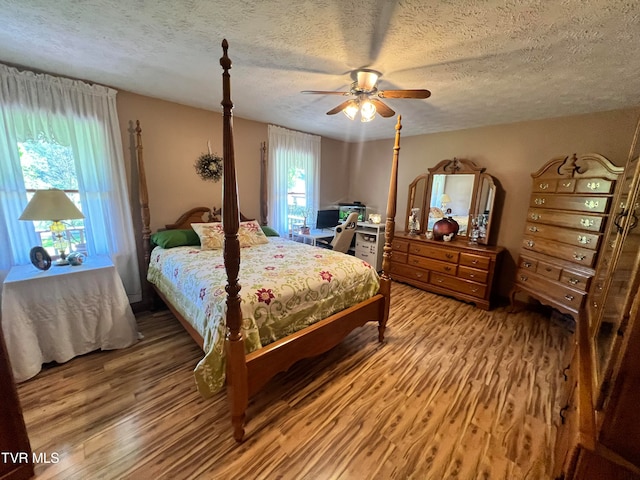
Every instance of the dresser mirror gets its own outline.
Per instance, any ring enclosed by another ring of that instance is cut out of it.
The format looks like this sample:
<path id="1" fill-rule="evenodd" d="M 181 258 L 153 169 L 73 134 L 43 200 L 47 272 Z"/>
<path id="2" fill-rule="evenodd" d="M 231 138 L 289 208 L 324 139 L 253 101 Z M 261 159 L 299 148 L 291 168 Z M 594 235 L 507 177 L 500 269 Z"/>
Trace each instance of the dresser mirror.
<path id="1" fill-rule="evenodd" d="M 434 167 L 429 169 L 429 173 L 420 175 L 409 185 L 407 213 L 407 231 L 422 234 L 433 229 L 435 222 L 445 217 L 452 217 L 459 225 L 458 237 L 468 237 L 475 230 L 480 233 L 477 239 L 478 243 L 487 244 L 488 240 L 495 197 L 495 184 L 491 175 L 484 173 L 485 169 L 468 160 L 455 158 L 451 160 L 443 160 Z"/>

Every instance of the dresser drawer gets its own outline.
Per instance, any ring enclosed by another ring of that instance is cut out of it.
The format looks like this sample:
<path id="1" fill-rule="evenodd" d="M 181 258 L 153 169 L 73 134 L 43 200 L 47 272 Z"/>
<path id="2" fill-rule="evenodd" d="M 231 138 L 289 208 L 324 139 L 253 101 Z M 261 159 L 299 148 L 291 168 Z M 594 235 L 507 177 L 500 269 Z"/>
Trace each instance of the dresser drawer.
<path id="1" fill-rule="evenodd" d="M 596 251 L 554 242 L 553 240 L 541 239 L 525 236 L 522 242 L 522 246 L 526 249 L 552 256 L 564 260 L 588 267 L 593 267 L 595 262 Z"/>
<path id="2" fill-rule="evenodd" d="M 535 193 L 531 196 L 530 203 L 530 207 L 539 207 L 549 209 L 571 210 L 576 211 L 596 213 L 603 213 L 607 211 L 610 198 L 608 197 L 589 196 L 567 195 L 560 195 Z"/>
<path id="3" fill-rule="evenodd" d="M 560 283 L 570 287 L 584 292 L 588 291 L 590 284 L 591 276 L 580 272 L 575 272 L 568 269 L 564 269 L 560 277 Z"/>
<path id="4" fill-rule="evenodd" d="M 559 280 L 562 272 L 562 268 L 552 264 L 540 261 L 539 261 L 536 269 L 536 273 L 547 278 L 555 280 Z"/>
<path id="5" fill-rule="evenodd" d="M 408 259 L 408 255 L 409 254 L 393 250 L 391 258 L 393 264 L 394 263 L 399 263 L 406 264 Z"/>
<path id="6" fill-rule="evenodd" d="M 530 270 L 530 271 L 535 272 L 535 271 L 537 267 L 537 260 L 522 255 L 519 257 L 519 261 L 518 263 L 519 268 Z"/>
<path id="7" fill-rule="evenodd" d="M 459 278 L 467 279 L 481 283 L 487 283 L 488 271 L 464 266 L 458 266 L 458 270 L 457 274 Z"/>
<path id="8" fill-rule="evenodd" d="M 408 252 L 409 246 L 409 242 L 405 240 L 398 239 L 394 239 L 392 243 L 392 249 L 394 252 Z"/>
<path id="9" fill-rule="evenodd" d="M 412 254 L 439 260 L 446 261 L 454 263 L 458 263 L 459 253 L 456 251 L 448 250 L 443 248 L 433 247 L 435 246 L 413 243 L 409 247 L 409 253 Z"/>
<path id="10" fill-rule="evenodd" d="M 612 192 L 615 184 L 616 183 L 611 180 L 600 178 L 586 178 L 577 180 L 575 191 L 577 193 L 598 193 L 607 194 Z"/>
<path id="11" fill-rule="evenodd" d="M 545 179 L 541 178 L 534 181 L 532 185 L 532 192 L 555 192 L 556 190 L 558 179 Z"/>
<path id="12" fill-rule="evenodd" d="M 559 179 L 557 182 L 556 193 L 573 193 L 575 189 L 576 185 L 576 179 Z"/>
<path id="13" fill-rule="evenodd" d="M 417 255 L 409 255 L 407 263 L 409 266 L 413 266 L 425 269 L 448 274 L 453 275 L 457 274 L 457 265 L 454 263 L 450 263 L 419 256 Z"/>
<path id="14" fill-rule="evenodd" d="M 567 229 L 562 227 L 528 222 L 525 227 L 525 233 L 533 237 L 541 237 L 555 240 L 556 241 L 585 248 L 596 250 L 598 247 L 600 235 L 583 231 L 578 231 Z"/>
<path id="15" fill-rule="evenodd" d="M 410 279 L 422 282 L 427 283 L 429 278 L 429 272 L 425 270 L 404 265 L 397 264 L 391 263 L 391 271 L 392 279 L 394 275 L 398 275 Z"/>
<path id="16" fill-rule="evenodd" d="M 561 286 L 556 282 L 546 278 L 536 275 L 524 270 L 519 269 L 516 276 L 516 282 L 536 292 L 540 292 L 545 296 L 567 307 L 572 310 L 576 311 L 581 308 L 586 293 L 577 291 L 570 288 Z"/>
<path id="17" fill-rule="evenodd" d="M 599 232 L 603 229 L 605 216 L 575 213 L 563 212 L 534 208 L 530 208 L 526 219 L 531 222 L 541 223 L 558 226 L 584 230 L 595 232 Z"/>
<path id="18" fill-rule="evenodd" d="M 490 265 L 491 259 L 490 257 L 466 253 L 462 252 L 464 253 L 460 253 L 460 257 L 459 261 L 460 265 L 463 265 L 481 269 L 488 270 Z"/>
<path id="19" fill-rule="evenodd" d="M 484 298 L 486 293 L 486 286 L 478 283 L 468 281 L 458 278 L 433 272 L 431 272 L 429 280 L 431 284 L 449 289 L 479 298 Z"/>

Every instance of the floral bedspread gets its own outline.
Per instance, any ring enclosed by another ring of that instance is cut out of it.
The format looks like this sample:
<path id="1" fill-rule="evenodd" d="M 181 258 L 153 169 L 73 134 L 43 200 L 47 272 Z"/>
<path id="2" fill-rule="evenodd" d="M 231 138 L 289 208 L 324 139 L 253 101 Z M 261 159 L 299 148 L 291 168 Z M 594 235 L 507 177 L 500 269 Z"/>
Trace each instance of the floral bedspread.
<path id="1" fill-rule="evenodd" d="M 242 248 L 239 275 L 243 332 L 247 354 L 252 351 L 371 297 L 379 291 L 379 279 L 377 273 L 368 263 L 355 257 L 271 236 L 268 244 Z M 157 247 L 152 251 L 148 277 L 203 337 L 205 355 L 195 368 L 196 383 L 201 394 L 206 397 L 218 392 L 225 384 L 225 366 L 224 351 L 226 299 L 225 287 L 226 281 L 222 250 L 201 251 L 199 247 L 179 247 L 168 249 Z"/>

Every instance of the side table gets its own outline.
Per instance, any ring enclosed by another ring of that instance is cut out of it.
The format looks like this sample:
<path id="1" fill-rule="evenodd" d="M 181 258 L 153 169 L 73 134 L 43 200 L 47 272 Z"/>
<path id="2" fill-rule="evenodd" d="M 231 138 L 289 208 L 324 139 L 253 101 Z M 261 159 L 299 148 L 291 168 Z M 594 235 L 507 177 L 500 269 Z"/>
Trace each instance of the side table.
<path id="1" fill-rule="evenodd" d="M 90 256 L 79 266 L 53 266 L 47 271 L 38 270 L 32 265 L 14 266 L 3 282 L 1 313 L 2 328 L 15 380 L 20 383 L 39 374 L 43 363 L 54 361 L 63 363 L 77 356 L 99 349 L 105 350 L 125 348 L 135 343 L 138 338 L 136 322 L 121 280 L 111 260 L 104 256 Z"/>

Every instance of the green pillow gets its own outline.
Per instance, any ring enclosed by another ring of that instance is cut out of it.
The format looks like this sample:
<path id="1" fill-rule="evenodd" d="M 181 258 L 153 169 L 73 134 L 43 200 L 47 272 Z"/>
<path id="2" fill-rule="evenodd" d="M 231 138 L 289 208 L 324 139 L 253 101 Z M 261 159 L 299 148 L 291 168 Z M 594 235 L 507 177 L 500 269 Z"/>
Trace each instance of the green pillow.
<path id="1" fill-rule="evenodd" d="M 264 234 L 268 237 L 279 237 L 279 236 L 278 232 L 271 227 L 262 225 L 261 228 Z"/>
<path id="2" fill-rule="evenodd" d="M 166 249 L 181 246 L 195 246 L 200 245 L 200 239 L 196 232 L 192 229 L 176 229 L 174 230 L 166 230 L 157 232 L 151 235 L 151 239 L 152 243 Z"/>

